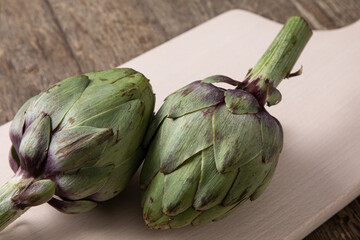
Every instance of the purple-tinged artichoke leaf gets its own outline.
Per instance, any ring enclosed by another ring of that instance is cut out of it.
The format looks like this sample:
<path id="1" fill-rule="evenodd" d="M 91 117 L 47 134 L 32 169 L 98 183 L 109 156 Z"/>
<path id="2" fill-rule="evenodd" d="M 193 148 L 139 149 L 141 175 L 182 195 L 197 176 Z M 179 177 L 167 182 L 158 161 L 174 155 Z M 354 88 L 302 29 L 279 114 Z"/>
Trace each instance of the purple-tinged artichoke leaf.
<path id="1" fill-rule="evenodd" d="M 162 209 L 162 201 L 164 182 L 164 174 L 163 174 L 159 172 L 154 178 L 149 186 L 143 195 L 143 217 L 146 223 L 148 224 L 156 221 L 162 217 L 163 216 Z"/>
<path id="2" fill-rule="evenodd" d="M 213 119 L 214 139 L 215 161 L 217 170 L 221 173 L 233 171 L 244 165 L 261 154 L 262 147 L 261 142 L 261 135 L 260 120 L 253 114 L 246 114 L 238 115 L 230 113 L 225 105 L 220 105 L 215 110 Z"/>
<path id="3" fill-rule="evenodd" d="M 52 129 L 57 128 L 66 114 L 72 106 L 79 98 L 88 85 L 89 84 L 89 80 L 86 76 L 82 75 L 80 76 L 71 77 L 57 83 L 50 88 L 46 91 L 40 94 L 36 100 L 31 103 L 26 113 L 26 126 L 28 126 L 38 117 L 39 113 L 43 112 L 50 116 L 52 120 Z"/>
<path id="4" fill-rule="evenodd" d="M 236 178 L 238 171 L 233 171 L 226 173 L 221 174 L 217 171 L 215 163 L 213 146 L 202 151 L 202 156 L 201 175 L 199 185 L 195 197 L 193 205 L 195 209 L 203 211 L 213 207 L 216 205 L 221 204 L 228 191 Z"/>
<path id="5" fill-rule="evenodd" d="M 9 152 L 9 164 L 14 173 L 17 172 L 18 169 L 20 165 L 20 160 L 18 154 L 17 154 L 15 149 L 14 146 L 11 146 L 11 148 Z"/>
<path id="6" fill-rule="evenodd" d="M 165 175 L 164 186 L 164 194 L 162 200 L 162 209 L 163 213 L 169 216 L 175 216 L 185 211 L 191 207 L 194 199 L 199 182 L 200 177 L 201 159 L 201 153 L 195 155 L 189 159 L 180 167 L 175 171 L 169 174 Z"/>
<path id="7" fill-rule="evenodd" d="M 222 204 L 225 206 L 230 206 L 240 202 L 248 199 L 262 183 L 265 177 L 269 172 L 271 168 L 271 164 L 263 164 L 261 155 L 260 155 L 239 169 L 239 173 L 234 183 L 230 189 Z"/>
<path id="8" fill-rule="evenodd" d="M 168 114 L 168 118 L 177 118 L 190 113 L 212 106 L 216 105 L 219 103 L 224 101 L 224 92 L 211 84 L 205 83 L 200 82 L 202 81 L 195 81 L 187 86 L 183 91 L 177 93 L 178 97 L 173 103 Z"/>
<path id="9" fill-rule="evenodd" d="M 49 201 L 53 196 L 55 192 L 55 184 L 50 180 L 45 179 L 43 180 L 39 180 L 32 183 L 27 187 L 25 191 L 15 197 L 11 199 L 13 203 L 17 208 L 24 209 L 28 207 L 40 205 Z"/>
<path id="10" fill-rule="evenodd" d="M 240 87 L 244 85 L 243 83 L 235 80 L 229 77 L 222 75 L 215 75 L 206 78 L 201 81 L 201 82 L 206 83 L 226 83 L 231 85 L 234 86 Z"/>
<path id="11" fill-rule="evenodd" d="M 25 117 L 26 111 L 31 103 L 31 102 L 35 100 L 38 96 L 34 96 L 26 101 L 21 107 L 16 114 L 11 124 L 9 132 L 10 134 L 10 138 L 16 151 L 20 150 L 19 149 L 19 147 L 25 128 Z"/>
<path id="12" fill-rule="evenodd" d="M 155 137 L 151 145 L 151 148 L 156 148 L 156 151 L 149 150 L 150 153 L 154 153 L 154 155 L 146 156 L 151 158 L 153 157 L 161 159 L 161 167 L 160 171 L 166 174 L 173 172 L 176 169 L 188 159 L 211 145 L 213 141 L 213 136 L 211 122 L 214 107 L 210 107 L 193 113 L 188 114 L 176 119 L 166 118 L 157 132 L 161 136 L 158 138 Z"/>
<path id="13" fill-rule="evenodd" d="M 61 200 L 56 198 L 52 198 L 48 203 L 57 210 L 63 213 L 70 214 L 75 214 L 87 212 L 91 210 L 97 206 L 97 203 L 89 200 L 83 200 L 71 201 Z"/>
<path id="14" fill-rule="evenodd" d="M 225 101 L 226 105 L 230 112 L 234 114 L 255 113 L 259 112 L 260 106 L 256 98 L 251 94 L 243 90 L 239 89 L 230 89 L 225 92 Z"/>
<path id="15" fill-rule="evenodd" d="M 173 216 L 171 220 L 169 223 L 170 227 L 173 228 L 180 228 L 190 224 L 195 218 L 201 214 L 201 212 L 197 211 L 192 208 L 190 208 L 185 211 L 179 214 L 174 217 Z"/>
<path id="16" fill-rule="evenodd" d="M 46 162 L 45 167 L 47 173 L 61 172 L 88 166 L 94 165 L 102 153 L 107 143 L 114 136 L 113 129 L 82 126 L 63 130 L 53 135 L 48 154 L 48 158 Z"/>
<path id="17" fill-rule="evenodd" d="M 19 148 L 19 152 L 20 162 L 21 168 L 25 170 L 31 174 L 36 174 L 47 155 L 48 150 L 51 136 L 51 121 L 49 116 L 43 113 L 41 113 L 32 123 L 26 130 L 21 141 Z"/>
<path id="18" fill-rule="evenodd" d="M 55 181 L 56 185 L 56 195 L 72 200 L 77 200 L 85 198 L 99 191 L 104 185 L 108 177 L 114 169 L 114 165 L 108 165 L 110 166 L 98 167 L 82 168 L 78 170 L 71 171 L 61 174 L 54 176 Z"/>
<path id="19" fill-rule="evenodd" d="M 280 124 L 276 119 L 266 112 L 262 112 L 257 115 L 261 117 L 261 126 L 263 149 L 263 159 L 265 163 L 270 162 L 276 160 L 276 159 L 279 155 L 282 149 L 283 141 L 283 139 L 282 128 Z"/>

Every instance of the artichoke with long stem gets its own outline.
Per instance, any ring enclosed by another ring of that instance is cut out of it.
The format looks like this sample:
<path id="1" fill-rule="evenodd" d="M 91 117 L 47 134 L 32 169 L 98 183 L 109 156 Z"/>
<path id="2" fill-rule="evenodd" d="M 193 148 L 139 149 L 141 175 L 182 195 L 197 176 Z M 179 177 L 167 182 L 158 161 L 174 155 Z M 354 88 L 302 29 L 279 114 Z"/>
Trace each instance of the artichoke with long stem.
<path id="1" fill-rule="evenodd" d="M 11 167 L 16 175 L 0 188 L 0 231 L 31 207 L 48 202 L 52 206 L 61 212 L 70 213 L 79 213 L 87 211 L 95 207 L 98 202 L 107 200 L 115 196 L 123 190 L 142 162 L 145 152 L 141 145 L 153 112 L 155 99 L 148 79 L 133 69 L 124 68 L 90 73 L 69 78 L 59 82 L 46 91 L 30 99 L 23 105 L 15 116 L 10 128 L 10 137 L 13 144 L 9 156 Z"/>
<path id="2" fill-rule="evenodd" d="M 150 125 L 145 142 L 148 150 L 141 174 L 143 216 L 147 227 L 155 229 L 179 228 L 190 224 L 195 225 L 220 219 L 228 215 L 248 199 L 254 200 L 260 196 L 269 184 L 275 170 L 283 144 L 283 132 L 280 122 L 267 112 L 264 105 L 274 105 L 280 102 L 281 94 L 276 88 L 283 79 L 299 74 L 289 74 L 312 34 L 308 25 L 301 17 L 291 17 L 287 22 L 260 60 L 241 83 L 223 75 L 214 76 L 190 84 L 168 96 Z M 221 82 L 234 86 L 234 89 L 223 89 L 211 84 Z"/>

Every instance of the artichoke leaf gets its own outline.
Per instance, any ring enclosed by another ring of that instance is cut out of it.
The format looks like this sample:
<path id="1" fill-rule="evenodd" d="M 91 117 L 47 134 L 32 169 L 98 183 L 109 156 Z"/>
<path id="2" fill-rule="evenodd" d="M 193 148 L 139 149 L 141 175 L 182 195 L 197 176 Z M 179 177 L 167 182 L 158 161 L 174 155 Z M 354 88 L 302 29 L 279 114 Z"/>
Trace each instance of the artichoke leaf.
<path id="1" fill-rule="evenodd" d="M 158 142 L 150 147 L 156 148 L 156 153 L 162 161 L 160 171 L 167 174 L 172 172 L 188 159 L 211 145 L 213 141 L 213 136 L 211 122 L 214 106 L 206 109 L 191 113 L 176 119 L 166 118 L 162 124 L 157 134 L 161 135 Z"/>
<path id="2" fill-rule="evenodd" d="M 54 181 L 56 184 L 56 195 L 64 197 L 71 200 L 78 200 L 84 198 L 93 194 L 100 190 L 103 186 L 114 167 L 112 164 L 108 166 L 100 167 L 96 167 L 82 168 L 78 170 L 74 170 L 61 174 L 54 176 Z"/>
<path id="3" fill-rule="evenodd" d="M 162 211 L 167 215 L 171 216 L 175 216 L 180 213 L 192 206 L 193 200 L 199 183 L 201 163 L 201 154 L 199 153 L 194 156 L 186 161 L 182 166 L 175 171 L 169 174 L 165 175 L 164 193 L 162 201 Z"/>
<path id="4" fill-rule="evenodd" d="M 28 207 L 40 205 L 47 202 L 48 201 L 52 198 L 55 192 L 55 183 L 50 180 L 46 179 L 42 179 L 31 183 L 22 193 L 11 199 L 13 204 L 14 204 L 17 208 L 24 209 Z"/>
<path id="5" fill-rule="evenodd" d="M 74 214 L 83 213 L 91 210 L 98 205 L 97 204 L 97 203 L 92 201 L 86 200 L 69 201 L 65 200 L 61 200 L 56 198 L 52 198 L 48 203 L 57 210 L 64 213 L 69 214 Z"/>
<path id="6" fill-rule="evenodd" d="M 26 101 L 21 107 L 16 114 L 10 126 L 9 132 L 10 134 L 10 138 L 16 151 L 18 152 L 21 139 L 23 135 L 25 128 L 25 117 L 26 111 L 30 105 L 32 101 L 33 101 L 39 96 L 34 96 Z"/>
<path id="7" fill-rule="evenodd" d="M 93 126 L 97 127 L 108 126 L 112 128 L 115 136 L 109 141 L 109 143 L 104 150 L 101 163 L 103 165 L 111 162 L 117 165 L 120 161 L 131 157 L 141 143 L 147 127 L 146 120 L 144 117 L 145 112 L 144 111 L 145 105 L 141 100 L 138 99 L 132 100 L 102 114 L 81 123 L 81 126 Z"/>
<path id="8" fill-rule="evenodd" d="M 193 208 L 190 208 L 185 211 L 177 215 L 170 220 L 169 224 L 171 228 L 178 228 L 183 227 L 190 224 L 195 218 L 201 214 L 201 212 L 199 211 L 194 210 Z"/>
<path id="9" fill-rule="evenodd" d="M 15 146 L 11 146 L 11 148 L 9 152 L 9 165 L 15 174 L 18 169 L 20 165 L 20 160 L 18 155 L 14 147 Z"/>
<path id="10" fill-rule="evenodd" d="M 202 151 L 202 156 L 201 175 L 198 189 L 196 193 L 193 206 L 197 210 L 203 211 L 215 206 L 221 203 L 235 180 L 238 173 L 239 172 L 235 170 L 227 173 L 219 173 L 216 168 L 214 156 L 214 150 L 212 146 Z"/>
<path id="11" fill-rule="evenodd" d="M 20 144 L 19 149 L 20 164 L 22 169 L 23 169 L 34 175 L 37 175 L 37 172 L 41 166 L 47 155 L 48 150 L 50 141 L 51 127 L 51 121 L 49 116 L 44 113 L 40 114 L 26 130 Z"/>
<path id="12" fill-rule="evenodd" d="M 215 111 L 213 119 L 214 139 L 214 147 L 216 167 L 220 173 L 228 172 L 238 168 L 244 165 L 260 154 L 262 149 L 261 140 L 260 120 L 254 114 L 249 114 L 235 115 L 228 111 L 227 107 L 223 105 L 218 106 Z"/>
<path id="13" fill-rule="evenodd" d="M 208 77 L 202 80 L 203 83 L 225 83 L 229 84 L 233 86 L 242 86 L 243 84 L 244 83 L 235 80 L 229 77 L 222 75 L 214 75 L 209 77 Z"/>
<path id="14" fill-rule="evenodd" d="M 111 69 L 103 71 L 92 72 L 84 74 L 85 75 L 92 81 L 91 85 L 111 84 L 123 82 L 127 80 L 126 78 L 133 75 L 137 73 L 138 72 L 130 68 L 113 68 L 115 69 Z"/>
<path id="15" fill-rule="evenodd" d="M 83 126 L 63 130 L 54 134 L 48 152 L 48 158 L 45 165 L 46 172 L 50 173 L 67 171 L 81 167 L 94 165 L 99 159 L 107 143 L 114 135 L 112 129 Z"/>
<path id="16" fill-rule="evenodd" d="M 278 160 L 279 155 L 278 155 L 276 160 L 271 162 L 272 165 L 270 170 L 269 172 L 264 179 L 260 185 L 250 197 L 250 200 L 253 201 L 257 199 L 257 198 L 261 196 L 270 183 L 273 176 L 274 175 Z"/>
<path id="17" fill-rule="evenodd" d="M 162 217 L 157 220 L 158 221 L 152 222 L 147 224 L 148 227 L 154 229 L 160 229 L 162 230 L 169 229 L 169 227 L 168 223 L 170 219 L 170 217 L 169 216 L 163 215 Z"/>
<path id="18" fill-rule="evenodd" d="M 144 149 L 140 148 L 135 151 L 135 153 L 130 157 L 122 161 L 117 165 L 115 167 L 111 173 L 108 177 L 105 184 L 99 191 L 92 195 L 87 198 L 96 201 L 105 201 L 115 196 L 121 192 L 126 186 L 140 165 L 145 155 Z M 118 177 L 121 176 L 121 178 Z"/>
<path id="19" fill-rule="evenodd" d="M 150 123 L 146 134 L 145 139 L 143 144 L 147 147 L 157 131 L 159 127 L 168 115 L 172 106 L 178 97 L 179 97 L 177 93 L 173 93 L 173 94 L 168 96 L 156 114 L 153 118 Z"/>
<path id="20" fill-rule="evenodd" d="M 156 221 L 162 217 L 163 216 L 162 209 L 162 200 L 164 184 L 164 174 L 163 174 L 159 172 L 154 178 L 151 182 L 151 183 L 143 195 L 142 206 L 143 204 L 143 217 L 146 223 L 148 224 Z"/>
<path id="21" fill-rule="evenodd" d="M 168 115 L 169 118 L 177 118 L 190 113 L 212 106 L 216 105 L 219 103 L 224 101 L 224 92 L 211 84 L 200 82 L 202 81 L 195 81 L 187 86 L 187 87 L 180 92 L 177 93 L 178 97 L 173 103 L 169 112 Z"/>
<path id="22" fill-rule="evenodd" d="M 85 90 L 81 96 L 70 109 L 64 118 L 60 128 L 67 128 L 71 126 L 75 126 L 101 113 L 115 108 L 122 104 L 126 103 L 132 100 L 141 98 L 143 87 L 141 84 L 148 86 L 148 81 L 142 74 L 138 73 L 127 77 L 123 81 L 118 81 L 113 84 L 97 84 L 93 83 Z"/>
<path id="23" fill-rule="evenodd" d="M 271 168 L 271 164 L 265 164 L 263 163 L 261 155 L 258 156 L 247 164 L 241 167 L 238 175 L 234 183 L 230 189 L 222 204 L 225 206 L 229 206 L 242 201 L 248 199 L 262 183 L 265 177 L 269 172 Z"/>
<path id="24" fill-rule="evenodd" d="M 261 130 L 262 134 L 263 152 L 263 158 L 264 162 L 270 162 L 274 161 L 281 151 L 282 150 L 283 140 L 282 128 L 279 122 L 269 114 L 266 112 L 262 112 L 257 115 L 261 117 Z"/>
<path id="25" fill-rule="evenodd" d="M 206 223 L 212 221 L 217 218 L 221 216 L 227 212 L 235 206 L 236 205 L 227 206 L 217 205 L 203 212 L 192 221 L 192 225 L 198 225 Z"/>
<path id="26" fill-rule="evenodd" d="M 152 143 L 149 148 L 146 156 L 146 160 L 144 162 L 140 176 L 140 188 L 142 189 L 146 189 L 148 185 L 149 185 L 151 181 L 159 171 L 161 164 L 160 156 L 158 155 L 159 151 L 157 151 L 157 148 L 152 146 L 153 145 L 157 146 L 159 144 L 161 136 L 161 132 L 160 134 L 159 132 L 153 140 Z"/>
<path id="27" fill-rule="evenodd" d="M 234 114 L 255 113 L 259 112 L 260 106 L 256 98 L 251 94 L 243 90 L 239 89 L 230 89 L 225 92 L 225 101 L 226 105 L 230 112 Z"/>
<path id="28" fill-rule="evenodd" d="M 45 92 L 41 93 L 39 97 L 31 103 L 26 113 L 26 126 L 29 126 L 37 117 L 39 112 L 43 112 L 51 116 L 52 126 L 52 130 L 58 127 L 65 115 L 73 105 L 80 97 L 90 82 L 87 76 L 82 75 L 68 78 L 54 85 L 49 89 Z"/>

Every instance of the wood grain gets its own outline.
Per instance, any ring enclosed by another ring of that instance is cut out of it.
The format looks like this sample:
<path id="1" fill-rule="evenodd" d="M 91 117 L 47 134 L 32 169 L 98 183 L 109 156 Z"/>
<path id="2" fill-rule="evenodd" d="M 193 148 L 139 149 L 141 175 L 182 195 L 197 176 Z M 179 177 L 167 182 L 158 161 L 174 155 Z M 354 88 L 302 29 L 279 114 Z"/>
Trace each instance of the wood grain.
<path id="1" fill-rule="evenodd" d="M 80 73 L 76 59 L 73 56 L 65 37 L 56 20 L 49 10 L 49 6 L 46 1 L 39 0 L 33 1 L 22 0 L 24 1 L 16 1 L 0 2 L 0 35 L 1 36 L 0 47 L 0 124 L 10 121 L 20 106 L 30 97 L 36 94 L 41 90 L 46 89 L 49 85 L 58 81 L 70 75 Z"/>
<path id="2" fill-rule="evenodd" d="M 360 0 L 347 0 L 343 1 L 329 0 L 314 1 L 306 0 L 234 1 L 230 0 L 218 1 L 197 0 L 193 1 L 180 0 L 172 1 L 141 1 L 119 0 L 75 1 L 37 0 L 33 1 L 19 0 L 0 1 L 0 61 L 0 124 L 10 121 L 20 106 L 26 99 L 44 89 L 56 81 L 75 74 L 114 67 L 152 48 L 221 13 L 234 8 L 240 8 L 251 11 L 270 19 L 283 23 L 291 15 L 301 15 L 306 18 L 314 29 L 331 29 L 345 26 L 359 19 L 360 15 Z M 360 239 L 360 197 L 306 238 L 308 239 Z"/>

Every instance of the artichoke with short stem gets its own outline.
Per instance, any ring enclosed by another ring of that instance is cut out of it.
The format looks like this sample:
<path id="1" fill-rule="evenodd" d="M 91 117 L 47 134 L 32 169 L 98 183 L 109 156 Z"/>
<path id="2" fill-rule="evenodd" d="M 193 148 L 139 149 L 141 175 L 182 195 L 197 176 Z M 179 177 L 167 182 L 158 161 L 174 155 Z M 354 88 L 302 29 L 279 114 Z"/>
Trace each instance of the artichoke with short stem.
<path id="1" fill-rule="evenodd" d="M 13 145 L 10 152 L 10 165 L 15 173 L 14 177 L 0 188 L 0 226 L 1 230 L 31 207 L 48 202 L 52 206 L 61 212 L 70 213 L 78 213 L 87 211 L 95 207 L 97 203 L 112 198 L 122 191 L 142 162 L 145 152 L 141 145 L 149 122 L 153 114 L 155 100 L 149 80 L 140 73 L 132 69 L 124 68 L 90 73 L 69 78 L 59 82 L 47 90 L 28 100 L 20 109 L 14 118 L 10 128 L 10 137 Z"/>
<path id="2" fill-rule="evenodd" d="M 196 225 L 224 218 L 249 199 L 254 200 L 262 194 L 270 182 L 275 170 L 283 144 L 283 134 L 280 122 L 267 112 L 264 105 L 276 105 L 281 99 L 281 94 L 276 88 L 283 79 L 300 73 L 289 74 L 312 33 L 307 23 L 299 17 L 292 17 L 287 22 L 263 56 L 242 82 L 220 75 L 210 77 L 190 84 L 168 96 L 150 125 L 145 142 L 148 150 L 140 178 L 141 187 L 143 191 L 142 202 L 144 219 L 147 226 L 153 229 L 179 228 L 190 224 Z M 222 82 L 234 86 L 236 89 L 225 89 L 217 87 L 212 83 Z"/>

